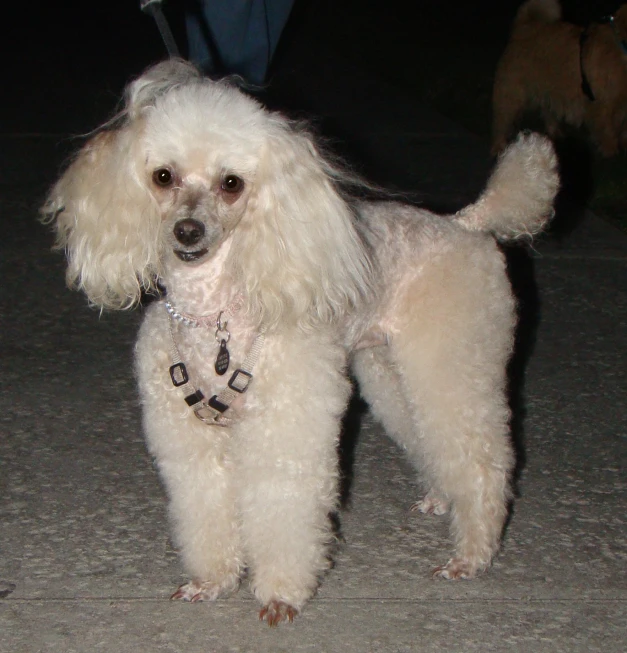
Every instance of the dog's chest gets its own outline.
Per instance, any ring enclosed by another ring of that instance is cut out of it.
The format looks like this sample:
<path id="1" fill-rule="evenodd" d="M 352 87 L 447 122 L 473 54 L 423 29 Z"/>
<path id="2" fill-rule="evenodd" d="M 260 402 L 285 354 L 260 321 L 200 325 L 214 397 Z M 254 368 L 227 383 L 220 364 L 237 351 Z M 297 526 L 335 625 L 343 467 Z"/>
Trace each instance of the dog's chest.
<path id="1" fill-rule="evenodd" d="M 164 305 L 169 315 L 169 331 L 174 357 L 179 356 L 183 362 L 193 384 L 202 389 L 205 394 L 226 383 L 233 371 L 239 367 L 245 359 L 255 337 L 253 325 L 246 315 L 243 296 L 224 273 L 225 260 L 230 248 L 230 240 L 226 240 L 212 259 L 199 266 L 174 265 L 168 272 L 167 278 L 168 296 Z"/>
<path id="2" fill-rule="evenodd" d="M 234 371 L 241 367 L 248 356 L 256 336 L 256 332 L 243 313 L 228 317 L 224 316 L 213 325 L 190 326 L 183 321 L 170 318 L 170 329 L 174 350 L 184 364 L 192 384 L 206 396 L 217 395 L 226 384 Z"/>

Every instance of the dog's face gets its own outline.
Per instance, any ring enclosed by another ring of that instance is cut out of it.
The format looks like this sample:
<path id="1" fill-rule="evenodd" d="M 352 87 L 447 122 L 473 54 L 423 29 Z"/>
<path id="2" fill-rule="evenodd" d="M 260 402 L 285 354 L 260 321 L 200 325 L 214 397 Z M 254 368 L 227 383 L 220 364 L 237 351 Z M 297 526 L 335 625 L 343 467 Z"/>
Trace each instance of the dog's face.
<path id="1" fill-rule="evenodd" d="M 142 182 L 156 203 L 161 221 L 161 251 L 166 266 L 172 257 L 187 264 L 198 264 L 211 258 L 220 246 L 238 226 L 249 209 L 249 203 L 254 192 L 261 154 L 264 149 L 267 117 L 254 103 L 240 93 L 223 93 L 219 89 L 197 84 L 189 88 L 175 89 L 159 100 L 146 114 L 140 130 L 140 147 L 145 162 Z"/>
<path id="2" fill-rule="evenodd" d="M 153 192 L 159 204 L 164 221 L 165 252 L 171 250 L 178 259 L 187 263 L 198 262 L 212 256 L 215 251 L 240 220 L 244 212 L 246 182 L 239 176 L 230 172 L 218 174 L 216 178 L 182 173 L 173 165 L 156 167 L 151 175 L 151 182 L 154 187 Z"/>

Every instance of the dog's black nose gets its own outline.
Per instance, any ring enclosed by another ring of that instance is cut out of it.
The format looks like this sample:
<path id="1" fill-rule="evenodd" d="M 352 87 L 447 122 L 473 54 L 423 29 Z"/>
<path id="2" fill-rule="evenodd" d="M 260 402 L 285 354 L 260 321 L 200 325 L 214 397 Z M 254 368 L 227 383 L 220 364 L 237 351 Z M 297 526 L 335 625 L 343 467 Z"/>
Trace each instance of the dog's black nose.
<path id="1" fill-rule="evenodd" d="M 203 224 L 196 220 L 188 218 L 178 221 L 174 226 L 173 232 L 176 239 L 184 246 L 190 246 L 199 242 L 205 233 L 205 228 Z"/>

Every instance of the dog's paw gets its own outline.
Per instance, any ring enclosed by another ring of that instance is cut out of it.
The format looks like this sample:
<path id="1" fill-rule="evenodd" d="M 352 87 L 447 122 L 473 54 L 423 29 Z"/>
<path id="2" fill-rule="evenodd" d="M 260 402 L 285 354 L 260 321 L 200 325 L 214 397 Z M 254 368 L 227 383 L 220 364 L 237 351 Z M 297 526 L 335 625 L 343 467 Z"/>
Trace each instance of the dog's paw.
<path id="1" fill-rule="evenodd" d="M 298 610 L 283 601 L 273 600 L 262 608 L 259 614 L 259 618 L 261 621 L 265 620 L 269 626 L 273 627 L 278 625 L 282 621 L 286 620 L 291 623 L 298 614 Z"/>
<path id="2" fill-rule="evenodd" d="M 417 511 L 424 514 L 431 515 L 435 515 L 439 516 L 447 513 L 449 509 L 449 502 L 446 501 L 430 493 L 429 493 L 421 500 L 416 502 L 410 506 L 410 511 L 415 512 Z"/>
<path id="3" fill-rule="evenodd" d="M 237 591 L 239 584 L 239 579 L 222 583 L 218 583 L 211 581 L 200 582 L 194 581 L 181 585 L 173 595 L 169 598 L 172 600 L 180 600 L 193 603 L 205 601 L 214 601 L 221 597 L 225 597 Z"/>
<path id="4" fill-rule="evenodd" d="M 477 564 L 462 558 L 452 558 L 444 565 L 439 566 L 434 569 L 433 574 L 433 578 L 442 578 L 448 580 L 470 579 L 474 578 L 479 570 Z"/>

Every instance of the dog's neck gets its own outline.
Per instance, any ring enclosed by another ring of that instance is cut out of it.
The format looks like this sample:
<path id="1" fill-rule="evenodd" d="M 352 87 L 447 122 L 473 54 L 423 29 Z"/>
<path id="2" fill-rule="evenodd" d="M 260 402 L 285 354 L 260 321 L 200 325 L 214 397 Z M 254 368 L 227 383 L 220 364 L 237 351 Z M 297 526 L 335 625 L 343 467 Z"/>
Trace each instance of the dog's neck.
<path id="1" fill-rule="evenodd" d="M 240 293 L 239 289 L 225 272 L 225 265 L 230 250 L 231 242 L 230 237 L 219 248 L 212 258 L 198 265 L 192 265 L 179 261 L 172 261 L 168 267 L 165 280 L 167 291 L 167 299 L 178 311 L 199 317 L 218 313 L 234 303 Z"/>

